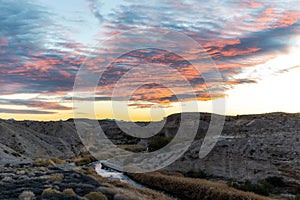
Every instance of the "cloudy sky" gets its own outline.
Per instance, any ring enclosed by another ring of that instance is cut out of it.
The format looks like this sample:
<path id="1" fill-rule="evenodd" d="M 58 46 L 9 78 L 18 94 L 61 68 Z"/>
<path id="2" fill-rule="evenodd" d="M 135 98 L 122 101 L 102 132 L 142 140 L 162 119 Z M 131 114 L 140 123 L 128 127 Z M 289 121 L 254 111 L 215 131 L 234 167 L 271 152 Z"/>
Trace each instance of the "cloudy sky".
<path id="1" fill-rule="evenodd" d="M 300 112 L 300 95 L 298 91 L 300 83 L 300 9 L 298 0 L 213 0 L 209 1 L 189 0 L 174 1 L 170 0 L 151 1 L 135 0 L 128 1 L 118 0 L 103 1 L 99 0 L 30 0 L 26 1 L 16 0 L 0 0 L 0 118 L 51 120 L 73 118 L 73 107 L 72 98 L 83 105 L 95 104 L 96 118 L 113 118 L 129 120 L 156 120 L 168 114 L 182 111 L 193 111 L 214 112 L 213 103 L 225 100 L 226 114 L 243 114 L 273 112 Z M 82 106 L 79 113 L 81 117 L 92 117 Z M 82 83 L 79 90 L 73 91 L 75 80 Z M 96 88 L 89 83 L 95 76 L 97 81 Z M 83 95 L 84 92 L 94 94 L 93 99 Z M 196 102 L 198 107 L 191 106 Z"/>

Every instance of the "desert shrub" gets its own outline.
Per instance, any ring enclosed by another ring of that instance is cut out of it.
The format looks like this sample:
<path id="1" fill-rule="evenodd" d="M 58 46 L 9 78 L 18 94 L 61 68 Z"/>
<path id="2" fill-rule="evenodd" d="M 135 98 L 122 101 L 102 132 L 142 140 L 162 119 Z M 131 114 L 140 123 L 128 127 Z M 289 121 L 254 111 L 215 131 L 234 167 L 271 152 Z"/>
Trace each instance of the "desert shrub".
<path id="1" fill-rule="evenodd" d="M 66 162 L 58 158 L 53 158 L 49 159 L 51 160 L 56 164 L 66 164 Z"/>
<path id="2" fill-rule="evenodd" d="M 61 182 L 62 181 L 64 177 L 63 174 L 57 173 L 53 173 L 55 174 L 51 174 L 49 177 L 51 180 Z"/>
<path id="3" fill-rule="evenodd" d="M 251 182 L 247 180 L 244 184 L 238 185 L 236 188 L 244 191 L 253 192 L 257 194 L 259 194 L 263 195 L 268 196 L 272 187 L 272 185 L 266 181 L 264 180 L 260 181 L 257 183 L 251 183 Z"/>
<path id="4" fill-rule="evenodd" d="M 61 194 L 61 192 L 55 189 L 49 188 L 45 189 L 42 193 L 42 195 L 43 197 L 51 195 L 60 194 Z"/>
<path id="5" fill-rule="evenodd" d="M 65 189 L 62 193 L 62 194 L 72 196 L 76 196 L 76 194 L 72 188 L 69 188 Z"/>
<path id="6" fill-rule="evenodd" d="M 162 148 L 168 144 L 173 138 L 171 137 L 155 136 L 151 138 L 148 144 L 149 151 L 152 152 L 150 151 L 155 151 Z"/>
<path id="7" fill-rule="evenodd" d="M 278 187 L 284 187 L 285 185 L 285 184 L 282 177 L 278 177 L 274 176 L 273 177 L 269 177 L 264 180 L 266 181 L 273 186 Z"/>
<path id="8" fill-rule="evenodd" d="M 99 192 L 90 192 L 90 193 L 84 196 L 85 197 L 90 200 L 107 200 L 107 198 L 104 194 L 103 196 L 103 193 Z"/>
<path id="9" fill-rule="evenodd" d="M 205 170 L 201 170 L 197 172 L 193 171 L 191 171 L 184 173 L 184 176 L 194 178 L 208 178 L 208 176 Z"/>
<path id="10" fill-rule="evenodd" d="M 156 172 L 140 174 L 128 174 L 131 178 L 137 181 L 150 187 L 159 189 L 178 196 L 179 197 L 185 199 L 208 199 L 221 200 L 225 199 L 238 200 L 264 200 L 269 198 L 261 196 L 248 192 L 240 191 L 233 188 L 228 187 L 226 184 L 218 182 L 214 182 L 206 180 L 200 179 L 191 178 L 174 176 L 166 175 Z"/>
<path id="11" fill-rule="evenodd" d="M 245 181 L 245 182 L 241 184 L 233 183 L 235 182 L 228 183 L 228 185 L 235 188 L 240 190 L 253 192 L 259 194 L 267 196 L 271 193 L 274 188 L 279 187 L 284 187 L 285 185 L 285 184 L 282 178 L 273 176 L 274 177 L 269 177 L 265 179 L 261 180 L 256 183 L 252 183 L 249 181 Z"/>
<path id="12" fill-rule="evenodd" d="M 300 194 L 300 186 L 296 186 L 294 189 L 293 194 Z"/>
<path id="13" fill-rule="evenodd" d="M 18 198 L 21 200 L 33 200 L 35 198 L 35 194 L 33 192 L 29 191 L 23 191 L 19 196 Z"/>
<path id="14" fill-rule="evenodd" d="M 51 159 L 45 158 L 37 158 L 39 159 L 35 160 L 33 164 L 34 166 L 43 167 L 56 166 L 56 165 Z"/>
<path id="15" fill-rule="evenodd" d="M 3 166 L 6 167 L 10 167 L 10 163 L 7 163 Z"/>
<path id="16" fill-rule="evenodd" d="M 238 188 L 239 184 L 238 186 L 238 183 L 234 182 L 236 181 L 230 180 L 228 181 L 227 182 L 227 186 L 235 188 Z"/>

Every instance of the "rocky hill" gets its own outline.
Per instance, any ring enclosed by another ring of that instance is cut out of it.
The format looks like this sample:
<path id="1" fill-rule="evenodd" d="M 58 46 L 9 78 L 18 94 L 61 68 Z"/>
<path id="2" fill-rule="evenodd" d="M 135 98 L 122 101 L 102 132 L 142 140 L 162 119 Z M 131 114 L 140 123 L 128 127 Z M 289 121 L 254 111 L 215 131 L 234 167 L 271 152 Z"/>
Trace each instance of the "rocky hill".
<path id="1" fill-rule="evenodd" d="M 245 180 L 257 181 L 265 178 L 274 176 L 283 178 L 285 182 L 300 184 L 300 114 L 272 113 L 271 114 L 238 116 L 232 117 L 227 117 L 222 134 L 213 150 L 205 158 L 201 159 L 198 156 L 199 150 L 202 143 L 202 139 L 196 140 L 185 155 L 168 167 L 168 170 L 186 172 L 203 172 L 218 177 L 225 178 L 228 180 L 247 181 Z"/>
<path id="2" fill-rule="evenodd" d="M 52 157 L 69 158 L 77 155 L 83 150 L 83 146 L 76 132 L 74 125 L 68 122 L 42 122 L 26 121 L 0 120 L 0 164 L 13 163 L 26 162 L 29 160 L 41 157 Z"/>
<path id="3" fill-rule="evenodd" d="M 256 115 L 227 116 L 222 134 L 217 144 L 207 157 L 200 159 L 198 157 L 199 150 L 203 139 L 209 126 L 211 115 L 202 112 L 200 118 L 193 118 L 199 121 L 198 133 L 194 142 L 186 154 L 166 169 L 173 171 L 187 172 L 191 171 L 195 172 L 204 171 L 209 174 L 227 179 L 242 180 L 257 180 L 271 176 L 278 176 L 283 177 L 286 181 L 300 184 L 300 114 L 275 113 Z M 0 164 L 4 165 L 8 163 L 26 163 L 39 157 L 58 157 L 63 159 L 67 159 L 78 155 L 86 150 L 76 132 L 73 119 L 65 121 L 48 122 L 26 121 L 0 120 Z M 151 139 L 141 139 L 126 135 L 117 125 L 113 120 L 103 120 L 99 122 L 109 138 L 116 144 L 135 144 L 144 145 L 146 150 L 148 144 Z M 166 124 L 158 134 L 163 137 L 171 137 L 175 135 L 181 120 L 179 113 L 166 118 Z M 138 125 L 143 126 L 148 124 L 141 121 Z M 128 125 L 128 131 L 134 128 L 132 125 Z"/>

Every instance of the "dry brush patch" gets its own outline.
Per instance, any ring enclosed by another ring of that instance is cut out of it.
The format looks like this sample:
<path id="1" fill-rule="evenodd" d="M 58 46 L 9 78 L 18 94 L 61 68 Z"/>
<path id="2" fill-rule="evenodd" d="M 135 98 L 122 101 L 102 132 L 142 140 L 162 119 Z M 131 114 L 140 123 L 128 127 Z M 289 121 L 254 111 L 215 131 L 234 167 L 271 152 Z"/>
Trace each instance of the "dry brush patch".
<path id="1" fill-rule="evenodd" d="M 159 189 L 178 196 L 179 197 L 188 199 L 199 200 L 205 199 L 222 200 L 270 200 L 270 198 L 254 194 L 254 193 L 240 191 L 229 187 L 225 184 L 220 182 L 214 182 L 201 179 L 189 178 L 177 176 L 169 175 L 167 173 L 155 172 L 139 174 L 128 174 L 131 178 L 143 184 L 150 186 L 150 187 Z"/>
<path id="2" fill-rule="evenodd" d="M 90 200 L 107 200 L 107 197 L 100 192 L 90 192 L 90 193 L 85 195 L 86 198 Z"/>
<path id="3" fill-rule="evenodd" d="M 62 194 L 72 196 L 76 196 L 76 194 L 72 188 L 69 188 L 65 189 L 62 193 Z"/>
<path id="4" fill-rule="evenodd" d="M 89 164 L 98 160 L 92 155 L 88 153 L 86 154 L 82 154 L 77 157 L 76 157 L 72 159 L 76 166 L 81 166 Z"/>
<path id="5" fill-rule="evenodd" d="M 52 157 L 54 158 L 50 158 L 50 160 L 51 160 L 56 164 L 66 164 L 66 162 L 65 161 L 58 158 Z"/>
<path id="6" fill-rule="evenodd" d="M 135 199 L 155 200 L 159 199 L 160 200 L 169 200 L 173 199 L 160 192 L 145 188 L 137 188 L 131 185 L 117 180 L 113 180 L 106 178 L 102 177 L 99 175 L 97 173 L 93 168 L 85 168 L 83 169 L 79 169 L 80 172 L 93 178 L 103 185 L 112 186 L 112 188 L 111 189 L 118 193 L 120 193 L 130 197 L 131 196 L 135 196 L 136 198 Z M 142 198 L 138 198 L 139 195 Z"/>
<path id="7" fill-rule="evenodd" d="M 43 167 L 56 166 L 55 162 L 49 158 L 40 158 L 36 159 L 33 163 L 33 166 L 38 167 Z"/>

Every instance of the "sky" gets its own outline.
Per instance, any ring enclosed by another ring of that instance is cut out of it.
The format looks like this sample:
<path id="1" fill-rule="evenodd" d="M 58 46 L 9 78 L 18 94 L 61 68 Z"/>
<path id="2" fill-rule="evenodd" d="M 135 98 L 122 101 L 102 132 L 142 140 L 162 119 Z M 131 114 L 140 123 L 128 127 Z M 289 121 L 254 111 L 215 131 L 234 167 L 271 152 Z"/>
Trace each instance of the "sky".
<path id="1" fill-rule="evenodd" d="M 14 0 L 0 0 L 0 118 L 6 119 L 11 118 L 19 120 L 56 120 L 77 117 L 104 119 L 108 118 L 137 121 L 144 120 L 159 120 L 169 114 L 188 111 L 213 112 L 230 115 L 276 112 L 286 112 L 295 113 L 300 112 L 300 96 L 298 88 L 300 84 L 300 13 L 299 0 L 212 0 L 208 1 L 190 0 L 175 1 L 171 0 L 154 0 L 150 1 L 138 0 L 127 1 L 121 0 L 100 1 L 96 0 L 30 0 L 26 1 Z M 78 83 L 81 88 L 74 87 Z M 88 106 L 93 105 L 93 111 Z"/>

